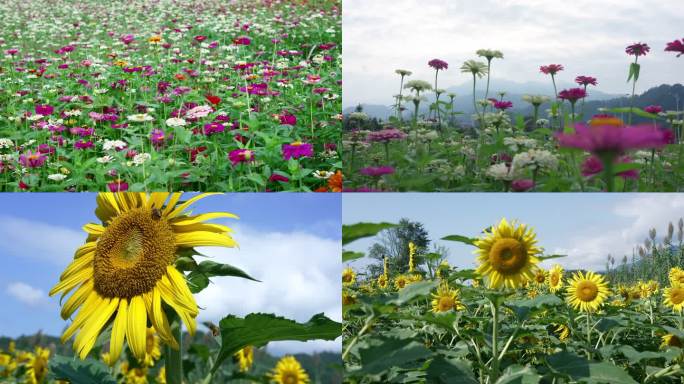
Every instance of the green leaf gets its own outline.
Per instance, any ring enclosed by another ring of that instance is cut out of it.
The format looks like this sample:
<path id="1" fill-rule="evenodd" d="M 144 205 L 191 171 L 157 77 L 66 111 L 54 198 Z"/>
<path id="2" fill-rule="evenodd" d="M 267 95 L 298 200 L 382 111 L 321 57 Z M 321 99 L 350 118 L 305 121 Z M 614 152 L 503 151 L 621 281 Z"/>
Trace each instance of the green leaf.
<path id="1" fill-rule="evenodd" d="M 428 358 L 432 354 L 422 343 L 415 341 L 409 338 L 405 339 L 391 338 L 386 338 L 373 341 L 373 345 L 367 348 L 359 348 L 359 353 L 363 365 L 361 369 L 350 373 L 373 374 L 379 374 L 393 367 L 400 367 L 417 360 Z"/>
<path id="2" fill-rule="evenodd" d="M 260 347 L 272 341 L 292 340 L 303 341 L 322 339 L 327 340 L 333 340 L 341 335 L 341 324 L 328 318 L 321 313 L 313 316 L 307 323 L 301 323 L 272 314 L 254 313 L 248 315 L 244 318 L 228 315 L 220 321 L 219 326 L 221 333 L 221 347 L 211 371 L 215 373 L 223 361 L 244 347 L 249 345 Z"/>
<path id="3" fill-rule="evenodd" d="M 638 384 L 626 371 L 608 362 L 599 362 L 601 363 L 591 362 L 573 353 L 563 351 L 547 357 L 548 363 L 554 370 L 579 382 L 597 384 Z"/>
<path id="4" fill-rule="evenodd" d="M 238 268 L 227 264 L 223 264 L 208 260 L 207 260 L 200 263 L 192 272 L 187 275 L 187 279 L 190 284 L 190 289 L 192 293 L 198 293 L 208 286 L 210 277 L 217 276 L 230 276 L 243 278 L 259 282 L 260 281 L 253 278 L 245 272 Z"/>
<path id="5" fill-rule="evenodd" d="M 631 113 L 645 118 L 656 119 L 660 119 L 660 116 L 656 114 L 652 114 L 648 113 L 637 107 L 629 108 L 631 107 L 617 107 L 615 108 L 611 108 L 606 111 L 615 114 L 627 113 Z"/>
<path id="6" fill-rule="evenodd" d="M 90 358 L 83 360 L 73 357 L 69 357 L 57 355 L 49 359 L 49 374 L 52 379 L 57 380 L 68 380 L 69 382 L 83 384 L 117 384 L 116 380 L 110 375 L 108 367 L 100 361 Z"/>
<path id="7" fill-rule="evenodd" d="M 345 245 L 359 239 L 367 237 L 375 236 L 379 232 L 385 229 L 396 227 L 398 225 L 389 223 L 383 222 L 381 223 L 359 223 L 351 225 L 343 225 L 342 234 L 342 244 Z"/>
<path id="8" fill-rule="evenodd" d="M 427 375 L 426 379 L 428 383 L 459 384 L 476 384 L 478 383 L 473 374 L 472 369 L 469 365 L 468 362 L 460 359 L 447 359 L 442 356 L 435 357 L 426 371 Z"/>
<path id="9" fill-rule="evenodd" d="M 542 256 L 537 256 L 537 258 L 541 260 L 541 261 L 558 258 L 562 258 L 568 256 L 566 255 L 544 255 Z"/>
<path id="10" fill-rule="evenodd" d="M 525 367 L 518 365 L 513 365 L 508 367 L 507 367 L 495 384 L 536 384 L 540 382 L 541 376 L 536 373 L 533 369 L 529 367 Z"/>
<path id="11" fill-rule="evenodd" d="M 399 291 L 398 296 L 388 301 L 389 304 L 402 305 L 418 298 L 424 297 L 429 295 L 433 289 L 437 287 L 438 282 L 434 281 L 423 281 L 414 283 Z"/>
<path id="12" fill-rule="evenodd" d="M 366 255 L 362 252 L 344 251 L 343 250 L 342 258 L 342 262 L 347 262 L 355 260 L 363 257 Z"/>
<path id="13" fill-rule="evenodd" d="M 563 301 L 555 295 L 549 294 L 538 296 L 532 299 L 527 299 L 513 302 L 507 306 L 513 310 L 518 318 L 522 320 L 527 318 L 531 312 L 535 309 L 540 308 L 544 306 L 552 306 L 559 305 L 563 304 Z"/>
<path id="14" fill-rule="evenodd" d="M 633 347 L 629 345 L 621 345 L 618 349 L 623 355 L 633 363 L 638 363 L 642 360 L 663 359 L 669 361 L 679 356 L 679 350 L 671 349 L 663 352 L 645 351 L 638 351 Z"/>
<path id="15" fill-rule="evenodd" d="M 452 241 L 464 243 L 470 245 L 475 245 L 475 241 L 478 239 L 470 238 L 465 236 L 459 235 L 449 235 L 442 238 L 440 239 L 443 240 Z"/>
<path id="16" fill-rule="evenodd" d="M 627 81 L 628 82 L 633 79 L 635 83 L 638 80 L 639 76 L 640 68 L 640 64 L 636 63 L 631 63 L 629 69 L 629 73 Z"/>

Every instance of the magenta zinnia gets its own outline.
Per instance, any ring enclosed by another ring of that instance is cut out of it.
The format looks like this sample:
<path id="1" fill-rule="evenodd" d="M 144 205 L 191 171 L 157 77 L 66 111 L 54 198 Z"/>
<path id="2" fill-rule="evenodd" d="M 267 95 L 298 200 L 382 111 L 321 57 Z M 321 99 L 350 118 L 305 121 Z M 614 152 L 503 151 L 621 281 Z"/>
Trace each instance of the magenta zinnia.
<path id="1" fill-rule="evenodd" d="M 297 141 L 290 144 L 283 144 L 282 149 L 283 159 L 288 160 L 291 158 L 297 159 L 303 157 L 313 157 L 313 145 L 310 143 L 304 143 Z"/>
<path id="2" fill-rule="evenodd" d="M 591 85 L 596 86 L 597 84 L 597 79 L 593 77 L 589 76 L 578 76 L 575 78 L 575 82 L 580 85 L 586 86 Z"/>
<path id="3" fill-rule="evenodd" d="M 510 101 L 495 101 L 494 100 L 493 105 L 495 108 L 503 111 L 513 106 L 513 103 Z"/>
<path id="4" fill-rule="evenodd" d="M 30 168 L 35 168 L 40 167 L 44 164 L 48 157 L 39 152 L 33 152 L 29 150 L 23 154 L 21 154 L 19 158 L 19 162 L 25 167 Z"/>
<path id="5" fill-rule="evenodd" d="M 228 157 L 232 164 L 234 166 L 241 163 L 246 163 L 254 161 L 254 152 L 250 150 L 246 149 L 237 149 L 229 152 Z"/>
<path id="6" fill-rule="evenodd" d="M 549 64 L 551 65 L 542 66 L 540 67 L 540 71 L 545 74 L 549 75 L 554 75 L 564 69 L 563 65 L 557 64 Z"/>
<path id="7" fill-rule="evenodd" d="M 367 167 L 360 170 L 358 171 L 362 174 L 372 177 L 378 177 L 389 174 L 394 174 L 395 170 L 393 167 L 389 166 L 379 166 L 375 167 L 371 166 L 372 167 Z"/>
<path id="8" fill-rule="evenodd" d="M 678 52 L 677 57 L 679 57 L 684 54 L 684 38 L 680 40 L 675 40 L 671 42 L 668 42 L 665 49 L 666 52 Z"/>
<path id="9" fill-rule="evenodd" d="M 650 47 L 645 43 L 635 43 L 626 47 L 625 51 L 628 55 L 632 55 L 637 57 L 640 56 L 644 56 L 650 51 Z"/>
<path id="10" fill-rule="evenodd" d="M 570 134 L 560 133 L 556 135 L 559 142 L 560 146 L 565 147 L 582 149 L 601 157 L 608 153 L 616 155 L 621 154 L 628 150 L 639 149 L 658 149 L 663 147 L 668 144 L 671 134 L 664 130 L 659 129 L 651 125 L 645 125 L 625 126 L 621 127 L 599 123 L 590 125 L 578 124 L 575 127 L 575 132 Z"/>
<path id="11" fill-rule="evenodd" d="M 436 70 L 444 70 L 448 69 L 448 63 L 442 60 L 438 59 L 433 59 L 428 62 L 428 65 Z"/>
<path id="12" fill-rule="evenodd" d="M 392 140 L 401 140 L 407 137 L 407 134 L 395 128 L 388 128 L 379 131 L 371 132 L 367 135 L 366 140 L 369 142 L 388 142 Z"/>
<path id="13" fill-rule="evenodd" d="M 560 99 L 567 100 L 574 104 L 578 100 L 583 98 L 587 96 L 587 94 L 585 90 L 581 88 L 571 88 L 569 89 L 563 90 L 559 92 L 558 97 Z"/>

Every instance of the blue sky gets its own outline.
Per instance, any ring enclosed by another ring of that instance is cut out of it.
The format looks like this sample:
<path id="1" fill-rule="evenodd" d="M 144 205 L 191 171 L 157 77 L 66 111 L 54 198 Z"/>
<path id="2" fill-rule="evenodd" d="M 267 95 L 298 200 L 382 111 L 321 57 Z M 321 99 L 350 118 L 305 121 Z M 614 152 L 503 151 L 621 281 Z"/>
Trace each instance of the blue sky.
<path id="1" fill-rule="evenodd" d="M 218 262 L 230 263 L 242 268 L 263 283 L 258 283 L 232 278 L 215 278 L 213 284 L 197 296 L 198 305 L 204 308 L 199 319 L 216 321 L 228 313 L 244 315 L 250 312 L 272 312 L 301 321 L 307 320 L 316 313 L 322 312 L 340 321 L 339 271 L 341 203 L 340 194 L 260 194 L 240 193 L 207 197 L 193 205 L 193 212 L 225 211 L 240 215 L 240 220 L 221 221 L 235 230 L 234 237 L 240 245 L 239 249 L 202 248 L 202 252 Z M 39 193 L 8 193 L 0 195 L 0 253 L 3 266 L 0 270 L 0 299 L 4 303 L 0 315 L 0 335 L 15 337 L 22 334 L 32 334 L 39 330 L 52 335 L 59 335 L 66 323 L 59 318 L 58 298 L 48 298 L 46 294 L 56 282 L 61 272 L 71 259 L 74 251 L 86 238 L 80 227 L 89 222 L 95 222 L 95 194 Z M 270 347 L 273 354 L 326 349 L 339 350 L 338 343 L 332 342 L 294 343 L 275 343 Z"/>
<path id="2" fill-rule="evenodd" d="M 449 68 L 439 74 L 440 89 L 472 82 L 470 76 L 460 72 L 459 67 L 468 59 L 479 59 L 475 54 L 476 49 L 498 49 L 504 53 L 504 60 L 494 60 L 491 88 L 494 92 L 502 91 L 496 86 L 497 78 L 522 82 L 540 82 L 549 85 L 549 95 L 553 92 L 550 79 L 539 72 L 539 65 L 564 64 L 565 71 L 559 73 L 556 80 L 560 84 L 571 84 L 577 75 L 588 75 L 598 78 L 598 90 L 611 94 L 624 94 L 632 91 L 626 81 L 630 59 L 624 52 L 626 46 L 640 41 L 650 45 L 651 53 L 639 60 L 642 66 L 637 88 L 638 93 L 660 84 L 681 82 L 682 59 L 663 51 L 667 42 L 682 38 L 681 21 L 684 17 L 681 0 L 662 0 L 645 2 L 640 0 L 577 0 L 571 1 L 551 0 L 345 0 L 343 17 L 344 69 L 343 103 L 345 107 L 363 103 L 391 105 L 399 87 L 399 77 L 393 71 L 400 68 L 413 71 L 411 78 L 434 82 L 434 71 L 426 65 L 430 59 L 438 58 L 449 62 Z"/>
<path id="3" fill-rule="evenodd" d="M 684 194 L 520 194 L 464 193 L 460 194 L 438 193 L 403 193 L 399 194 L 344 194 L 343 199 L 343 224 L 362 222 L 398 222 L 402 217 L 423 223 L 434 241 L 449 248 L 451 264 L 464 268 L 474 268 L 473 247 L 453 242 L 437 240 L 447 235 L 456 234 L 475 237 L 485 228 L 494 224 L 502 218 L 517 219 L 535 228 L 540 245 L 545 249 L 547 254 L 567 254 L 566 258 L 552 260 L 570 268 L 603 269 L 608 252 L 620 259 L 624 253 L 631 256 L 632 247 L 646 239 L 648 228 L 655 228 L 660 235 L 665 232 L 669 221 L 675 222 L 684 216 Z M 367 238 L 350 244 L 345 250 L 366 251 L 375 239 Z M 361 266 L 366 262 L 362 258 L 357 264 Z"/>

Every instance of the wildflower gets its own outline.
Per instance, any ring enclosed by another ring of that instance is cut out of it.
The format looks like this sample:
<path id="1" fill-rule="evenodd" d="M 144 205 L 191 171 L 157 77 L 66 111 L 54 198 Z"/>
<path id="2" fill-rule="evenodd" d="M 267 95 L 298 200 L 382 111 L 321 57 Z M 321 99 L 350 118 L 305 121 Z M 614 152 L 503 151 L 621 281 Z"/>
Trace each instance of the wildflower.
<path id="1" fill-rule="evenodd" d="M 537 241 L 534 231 L 525 225 L 514 222 L 510 224 L 503 218 L 499 223 L 486 230 L 484 235 L 475 241 L 476 251 L 480 265 L 475 272 L 487 279 L 489 288 L 498 288 L 503 286 L 513 288 L 521 287 L 524 280 L 532 280 L 536 269 L 536 264 L 541 261 L 536 257 L 542 250 L 536 246 Z"/>
<path id="2" fill-rule="evenodd" d="M 637 57 L 641 56 L 645 56 L 650 50 L 650 47 L 645 43 L 635 43 L 626 47 L 625 51 L 628 55 L 632 56 L 632 55 Z"/>
<path id="3" fill-rule="evenodd" d="M 235 165 L 242 163 L 248 163 L 254 161 L 255 156 L 253 151 L 248 149 L 237 149 L 229 152 L 228 157 L 234 167 Z"/>
<path id="4" fill-rule="evenodd" d="M 196 223 L 197 217 L 183 212 L 194 202 L 209 195 L 203 194 L 192 198 L 183 204 L 176 206 L 182 194 L 156 193 L 148 194 L 100 193 L 97 198 L 96 214 L 103 224 L 88 223 L 83 229 L 88 233 L 88 241 L 77 250 L 75 258 L 62 275 L 58 284 L 50 290 L 50 294 L 74 292 L 62 308 L 61 317 L 67 320 L 80 306 L 80 310 L 62 336 L 63 343 L 80 330 L 73 347 L 82 360 L 89 354 L 103 326 L 111 320 L 113 324 L 110 343 L 110 363 L 117 360 L 122 350 L 125 337 L 133 355 L 142 362 L 146 355 L 146 333 L 148 320 L 163 341 L 175 348 L 179 348 L 162 309 L 162 302 L 177 312 L 191 335 L 195 332 L 198 309 L 183 275 L 173 266 L 179 251 L 198 246 L 215 246 L 236 247 L 236 242 L 229 236 L 230 228 L 217 224 Z M 176 230 L 189 222 L 195 223 L 192 231 Z M 211 213 L 209 217 L 236 217 L 230 213 Z"/>
<path id="5" fill-rule="evenodd" d="M 343 286 L 347 286 L 355 284 L 356 274 L 354 271 L 351 267 L 348 267 L 343 270 L 342 275 L 342 282 Z"/>
<path id="6" fill-rule="evenodd" d="M 152 121 L 155 119 L 154 118 L 146 113 L 130 115 L 129 114 L 128 119 L 129 120 L 133 122 L 143 122 Z"/>
<path id="7" fill-rule="evenodd" d="M 307 384 L 310 380 L 308 375 L 297 360 L 292 356 L 286 356 L 279 360 L 274 369 L 272 374 L 270 374 L 272 380 L 278 384 Z"/>
<path id="8" fill-rule="evenodd" d="M 165 121 L 166 125 L 172 127 L 178 127 L 185 126 L 188 124 L 187 123 L 184 119 L 180 118 L 170 118 Z"/>
<path id="9" fill-rule="evenodd" d="M 429 66 L 438 71 L 440 70 L 444 70 L 448 69 L 448 63 L 442 60 L 438 59 L 433 59 L 428 62 Z"/>
<path id="10" fill-rule="evenodd" d="M 246 346 L 234 354 L 234 356 L 237 362 L 240 372 L 246 372 L 250 369 L 253 364 L 254 356 L 254 346 Z"/>
<path id="11" fill-rule="evenodd" d="M 562 288 L 563 284 L 563 272 L 564 274 L 563 268 L 557 264 L 552 267 L 547 276 L 546 283 L 548 285 L 549 289 L 552 293 L 556 293 Z"/>
<path id="12" fill-rule="evenodd" d="M 288 160 L 291 158 L 297 159 L 303 157 L 313 157 L 313 144 L 307 143 L 303 143 L 299 141 L 296 141 L 290 144 L 282 144 L 282 154 L 284 159 Z"/>
<path id="13" fill-rule="evenodd" d="M 684 38 L 680 40 L 675 40 L 671 42 L 668 42 L 665 49 L 666 52 L 678 52 L 677 57 L 679 57 L 684 54 Z"/>
<path id="14" fill-rule="evenodd" d="M 431 294 L 433 299 L 431 303 L 432 307 L 432 312 L 437 313 L 441 313 L 456 310 L 461 310 L 465 308 L 459 299 L 460 293 L 459 289 L 449 287 L 448 283 L 442 282 L 439 286 L 437 292 Z"/>
<path id="15" fill-rule="evenodd" d="M 566 294 L 566 299 L 567 303 L 576 309 L 586 312 L 594 312 L 598 309 L 609 295 L 608 285 L 605 281 L 603 276 L 590 271 L 584 274 L 581 270 L 573 275 L 572 279 L 568 282 L 568 286 Z"/>
<path id="16" fill-rule="evenodd" d="M 540 69 L 541 72 L 548 75 L 552 75 L 552 76 L 565 69 L 564 68 L 563 65 L 557 64 L 551 64 L 549 65 L 541 66 Z"/>
<path id="17" fill-rule="evenodd" d="M 39 152 L 33 152 L 30 150 L 27 151 L 19 156 L 19 161 L 24 167 L 29 168 L 35 168 L 43 166 L 47 160 L 47 156 Z"/>
<path id="18" fill-rule="evenodd" d="M 396 171 L 393 167 L 389 166 L 375 166 L 377 167 L 369 166 L 371 167 L 362 168 L 359 172 L 364 175 L 372 177 L 380 177 L 386 175 L 392 174 Z"/>

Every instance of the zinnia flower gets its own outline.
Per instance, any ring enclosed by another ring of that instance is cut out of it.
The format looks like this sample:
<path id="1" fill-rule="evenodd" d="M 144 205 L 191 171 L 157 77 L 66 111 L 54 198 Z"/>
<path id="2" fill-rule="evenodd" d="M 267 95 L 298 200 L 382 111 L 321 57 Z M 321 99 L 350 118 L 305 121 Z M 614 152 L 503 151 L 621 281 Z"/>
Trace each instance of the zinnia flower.
<path id="1" fill-rule="evenodd" d="M 47 159 L 47 156 L 39 152 L 33 152 L 30 150 L 19 156 L 19 161 L 24 167 L 29 168 L 35 168 L 43 166 Z"/>
<path id="2" fill-rule="evenodd" d="M 440 70 L 444 70 L 448 69 L 448 63 L 442 60 L 438 59 L 433 59 L 428 62 L 428 65 L 438 71 Z"/>
<path id="3" fill-rule="evenodd" d="M 493 104 L 493 106 L 497 109 L 504 111 L 507 109 L 512 107 L 513 105 L 514 104 L 510 101 L 494 101 Z"/>
<path id="4" fill-rule="evenodd" d="M 237 149 L 229 152 L 228 157 L 232 164 L 234 166 L 240 163 L 248 163 L 254 161 L 254 152 L 250 150 L 246 149 Z"/>
<path id="5" fill-rule="evenodd" d="M 586 97 L 587 95 L 586 91 L 581 88 L 571 88 L 569 89 L 563 90 L 559 92 L 558 97 L 560 99 L 567 100 L 572 103 L 574 103 L 578 100 Z"/>
<path id="6" fill-rule="evenodd" d="M 53 107 L 49 105 L 41 105 L 39 104 L 35 106 L 35 113 L 39 115 L 47 116 L 52 114 L 54 111 L 54 107 Z"/>
<path id="7" fill-rule="evenodd" d="M 625 52 L 629 55 L 640 56 L 644 56 L 650 51 L 650 47 L 645 43 L 635 43 L 626 47 Z"/>
<path id="8" fill-rule="evenodd" d="M 602 124 L 601 121 L 589 125 L 581 124 L 576 124 L 574 133 L 558 133 L 556 136 L 561 146 L 565 147 L 582 149 L 601 157 L 607 154 L 612 154 L 616 155 L 621 154 L 628 150 L 652 148 L 658 149 L 663 147 L 668 144 L 670 136 L 667 131 L 656 128 L 651 125 L 619 126 Z"/>
<path id="9" fill-rule="evenodd" d="M 590 156 L 582 163 L 581 168 L 581 172 L 583 176 L 587 177 L 591 177 L 601 173 L 604 169 L 603 163 L 599 157 L 595 156 Z M 616 174 L 626 179 L 639 179 L 639 170 L 635 169 L 631 169 Z M 627 156 L 621 156 L 615 160 L 615 164 L 628 164 L 632 162 L 631 158 Z"/>
<path id="10" fill-rule="evenodd" d="M 186 210 L 195 202 L 211 194 L 197 195 L 180 204 L 181 193 L 100 193 L 97 198 L 96 214 L 103 224 L 88 223 L 83 228 L 88 234 L 86 243 L 77 249 L 72 263 L 66 268 L 59 281 L 50 291 L 49 295 L 73 293 L 62 306 L 61 317 L 68 320 L 79 307 L 80 309 L 60 339 L 65 342 L 78 332 L 73 344 L 74 349 L 81 359 L 85 359 L 94 346 L 99 335 L 107 324 L 112 323 L 108 363 L 115 364 L 122 351 L 125 338 L 133 355 L 140 361 L 145 360 L 148 321 L 163 341 L 173 348 L 178 348 L 178 343 L 171 331 L 165 308 L 178 314 L 192 336 L 195 332 L 198 308 L 183 274 L 174 265 L 178 255 L 199 246 L 213 246 L 234 247 L 238 245 L 230 235 L 231 229 L 223 225 L 203 223 L 206 219 L 223 217 L 236 218 L 232 213 L 218 212 L 192 216 Z"/>
<path id="11" fill-rule="evenodd" d="M 371 142 L 388 142 L 392 140 L 401 140 L 407 137 L 407 134 L 402 131 L 395 128 L 389 128 L 378 131 L 370 132 L 366 137 L 366 141 Z"/>
<path id="12" fill-rule="evenodd" d="M 597 84 L 597 79 L 593 77 L 589 76 L 578 76 L 574 79 L 577 84 L 586 86 L 591 85 L 596 86 Z"/>
<path id="13" fill-rule="evenodd" d="M 549 65 L 541 66 L 540 69 L 541 72 L 548 75 L 554 75 L 564 69 L 563 65 L 557 64 L 551 64 Z"/>
<path id="14" fill-rule="evenodd" d="M 290 144 L 282 144 L 282 154 L 284 159 L 288 160 L 291 158 L 297 159 L 303 157 L 313 157 L 313 144 L 309 143 L 304 143 L 297 141 Z"/>
<path id="15" fill-rule="evenodd" d="M 363 168 L 359 170 L 360 173 L 371 177 L 379 177 L 385 175 L 392 174 L 396 171 L 393 167 L 389 166 L 379 166 L 375 167 L 371 166 L 369 167 Z"/>
<path id="16" fill-rule="evenodd" d="M 670 52 L 678 52 L 677 57 L 679 57 L 684 54 L 684 38 L 681 40 L 675 40 L 671 42 L 668 42 L 665 51 Z"/>
<path id="17" fill-rule="evenodd" d="M 657 114 L 663 111 L 663 109 L 661 106 L 655 105 L 651 105 L 644 108 L 644 110 L 645 112 L 653 114 Z"/>
<path id="18" fill-rule="evenodd" d="M 164 131 L 160 129 L 155 129 L 151 132 L 150 137 L 150 139 L 152 143 L 155 147 L 159 147 L 163 146 L 166 140 L 169 140 L 173 138 L 172 134 L 166 135 Z"/>

